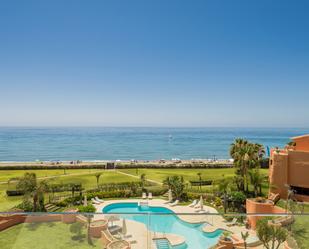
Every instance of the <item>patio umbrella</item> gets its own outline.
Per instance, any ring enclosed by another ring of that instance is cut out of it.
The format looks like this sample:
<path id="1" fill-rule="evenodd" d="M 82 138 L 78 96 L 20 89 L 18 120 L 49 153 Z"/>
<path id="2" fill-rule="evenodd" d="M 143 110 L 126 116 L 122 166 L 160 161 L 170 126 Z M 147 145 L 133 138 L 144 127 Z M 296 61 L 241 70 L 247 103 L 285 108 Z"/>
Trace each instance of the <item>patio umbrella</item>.
<path id="1" fill-rule="evenodd" d="M 87 196 L 85 194 L 83 204 L 85 206 L 87 206 Z"/>
<path id="2" fill-rule="evenodd" d="M 126 220 L 124 219 L 123 218 L 122 231 L 123 236 L 126 236 L 127 232 Z"/>
<path id="3" fill-rule="evenodd" d="M 168 194 L 168 201 L 171 202 L 172 202 L 173 196 L 172 198 L 172 193 L 171 189 L 169 189 Z"/>
<path id="4" fill-rule="evenodd" d="M 203 198 L 201 194 L 199 204 L 201 210 L 203 210 Z"/>

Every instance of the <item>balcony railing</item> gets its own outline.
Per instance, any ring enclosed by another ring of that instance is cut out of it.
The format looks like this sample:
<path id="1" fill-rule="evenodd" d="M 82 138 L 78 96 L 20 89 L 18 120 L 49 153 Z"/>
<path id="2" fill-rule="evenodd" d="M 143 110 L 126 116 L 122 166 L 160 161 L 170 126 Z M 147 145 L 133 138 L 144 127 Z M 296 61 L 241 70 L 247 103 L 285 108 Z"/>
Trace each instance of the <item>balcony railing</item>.
<path id="1" fill-rule="evenodd" d="M 268 245 L 272 243 L 286 249 L 308 248 L 309 224 L 309 215 L 301 214 L 247 214 L 228 214 L 224 215 L 212 213 L 166 213 L 158 211 L 158 212 L 131 213 L 127 212 L 123 213 L 78 213 L 74 212 L 60 213 L 0 213 L 0 249 L 25 248 L 33 249 L 52 248 L 81 248 L 134 249 L 197 249 L 216 248 L 220 249 L 245 248 L 266 248 L 265 243 L 269 240 Z"/>

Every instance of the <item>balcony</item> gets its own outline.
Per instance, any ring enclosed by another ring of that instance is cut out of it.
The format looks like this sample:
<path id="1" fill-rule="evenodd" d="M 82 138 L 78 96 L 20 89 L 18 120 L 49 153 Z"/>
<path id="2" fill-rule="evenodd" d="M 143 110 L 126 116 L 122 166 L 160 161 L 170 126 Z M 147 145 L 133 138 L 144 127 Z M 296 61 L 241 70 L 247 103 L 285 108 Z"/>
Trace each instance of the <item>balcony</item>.
<path id="1" fill-rule="evenodd" d="M 276 245 L 280 244 L 280 248 L 288 249 L 305 248 L 295 242 L 309 232 L 299 225 L 302 224 L 309 224 L 309 216 L 301 214 L 270 213 L 256 214 L 229 214 L 223 215 L 216 213 L 167 213 L 163 212 L 151 213 L 132 213 L 128 212 L 122 213 L 78 213 L 71 209 L 71 212 L 61 213 L 0 213 L 0 241 L 2 249 L 21 248 L 37 249 L 46 248 L 81 248 L 134 249 L 200 249 L 213 248 L 222 249 L 245 248 L 265 248 L 265 233 L 264 236 L 258 226 L 250 229 L 248 221 L 254 219 L 265 222 L 268 234 L 270 245 L 273 238 Z M 273 233 L 275 229 L 281 229 L 282 236 L 277 238 Z"/>

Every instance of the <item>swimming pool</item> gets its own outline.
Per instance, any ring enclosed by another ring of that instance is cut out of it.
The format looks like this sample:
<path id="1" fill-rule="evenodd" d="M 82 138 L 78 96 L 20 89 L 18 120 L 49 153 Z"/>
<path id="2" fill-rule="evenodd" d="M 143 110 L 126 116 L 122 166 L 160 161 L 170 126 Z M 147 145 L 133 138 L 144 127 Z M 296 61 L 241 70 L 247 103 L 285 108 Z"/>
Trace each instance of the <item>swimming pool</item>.
<path id="1" fill-rule="evenodd" d="M 186 245 L 183 245 L 182 248 L 193 249 L 203 249 L 208 248 L 216 244 L 222 232 L 221 229 L 209 234 L 202 231 L 202 227 L 203 227 L 205 223 L 201 224 L 192 224 L 179 219 L 175 213 L 169 209 L 164 207 L 140 206 L 136 203 L 116 203 L 105 206 L 102 211 L 104 213 L 118 213 L 121 217 L 143 223 L 148 227 L 148 229 L 154 232 L 167 233 L 175 234 L 184 237 L 186 241 Z"/>

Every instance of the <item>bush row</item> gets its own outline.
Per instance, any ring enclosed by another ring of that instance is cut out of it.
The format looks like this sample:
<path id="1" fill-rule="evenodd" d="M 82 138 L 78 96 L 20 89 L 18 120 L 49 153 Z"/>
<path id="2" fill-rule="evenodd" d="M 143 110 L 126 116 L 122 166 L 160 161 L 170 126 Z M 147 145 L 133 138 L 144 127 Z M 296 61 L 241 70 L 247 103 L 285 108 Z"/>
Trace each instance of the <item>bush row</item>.
<path id="1" fill-rule="evenodd" d="M 0 170 L 25 170 L 48 169 L 104 169 L 106 168 L 106 164 L 87 165 L 59 165 L 55 164 L 57 165 L 20 165 L 4 166 L 0 166 Z"/>
<path id="2" fill-rule="evenodd" d="M 7 190 L 6 192 L 7 196 L 19 196 L 24 195 L 24 192 L 20 190 Z"/>
<path id="3" fill-rule="evenodd" d="M 98 197 L 102 199 L 111 198 L 124 198 L 141 197 L 143 192 L 151 192 L 154 196 L 158 196 L 162 195 L 166 193 L 167 189 L 160 186 L 153 186 L 143 189 L 140 188 L 135 191 L 134 192 L 130 190 L 125 190 L 103 191 L 97 191 L 89 190 L 86 192 L 87 200 L 91 200 L 93 198 Z M 77 205 L 81 204 L 83 200 L 83 196 L 77 196 L 73 197 L 69 197 L 57 203 L 57 206 L 65 207 L 71 205 L 71 204 L 76 205 Z"/>
<path id="4" fill-rule="evenodd" d="M 229 168 L 233 167 L 233 164 L 231 163 L 213 163 L 195 162 L 191 162 L 189 163 L 183 163 L 179 164 L 175 163 L 170 163 L 146 164 L 116 164 L 116 168 L 119 169 L 141 168 L 188 168 Z"/>
<path id="5" fill-rule="evenodd" d="M 131 189 L 129 190 L 133 191 L 138 188 L 141 188 L 143 184 L 141 183 L 143 182 L 140 181 L 136 182 L 126 182 L 116 183 L 100 184 L 98 188 L 90 190 L 93 191 L 99 192 L 100 191 L 104 192 L 118 190 L 126 190 Z M 145 185 L 146 187 L 155 185 L 154 183 L 148 182 L 146 180 Z"/>

